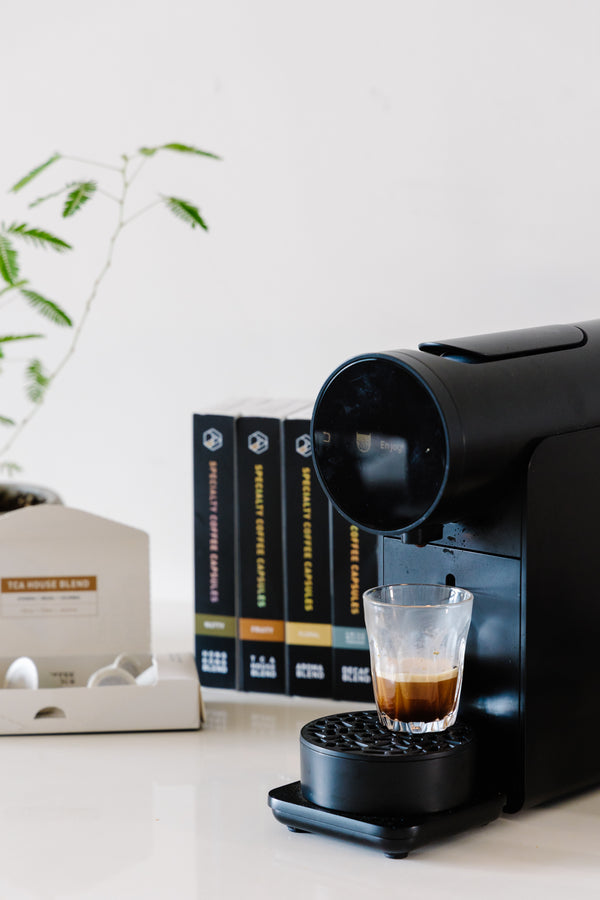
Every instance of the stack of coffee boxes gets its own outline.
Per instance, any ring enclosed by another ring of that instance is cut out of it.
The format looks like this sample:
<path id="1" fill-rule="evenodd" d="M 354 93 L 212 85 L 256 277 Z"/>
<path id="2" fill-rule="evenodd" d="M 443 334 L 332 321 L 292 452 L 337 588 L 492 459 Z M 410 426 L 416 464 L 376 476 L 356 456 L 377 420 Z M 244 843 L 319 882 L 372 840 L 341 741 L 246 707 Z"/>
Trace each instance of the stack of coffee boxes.
<path id="1" fill-rule="evenodd" d="M 299 401 L 237 400 L 212 411 L 194 415 L 194 517 L 196 621 L 196 655 L 201 684 L 207 687 L 237 688 L 242 690 L 373 701 L 369 659 L 362 608 L 362 592 L 377 583 L 377 538 L 351 525 L 330 506 L 313 470 L 310 431 L 311 406 Z"/>

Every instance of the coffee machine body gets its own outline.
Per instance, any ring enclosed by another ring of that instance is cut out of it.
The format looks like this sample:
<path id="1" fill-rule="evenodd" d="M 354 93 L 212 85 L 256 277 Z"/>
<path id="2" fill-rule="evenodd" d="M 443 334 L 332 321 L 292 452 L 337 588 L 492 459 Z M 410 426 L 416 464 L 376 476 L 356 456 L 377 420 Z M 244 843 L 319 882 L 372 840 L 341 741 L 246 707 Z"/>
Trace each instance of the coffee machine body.
<path id="1" fill-rule="evenodd" d="M 416 351 L 395 351 L 359 356 L 337 368 L 322 388 L 313 415 L 313 443 L 316 472 L 333 505 L 352 522 L 380 536 L 380 583 L 446 583 L 468 588 L 475 596 L 459 716 L 475 730 L 479 744 L 477 782 L 503 792 L 509 813 L 600 783 L 600 664 L 600 600 L 597 579 L 600 561 L 600 320 L 424 344 Z"/>

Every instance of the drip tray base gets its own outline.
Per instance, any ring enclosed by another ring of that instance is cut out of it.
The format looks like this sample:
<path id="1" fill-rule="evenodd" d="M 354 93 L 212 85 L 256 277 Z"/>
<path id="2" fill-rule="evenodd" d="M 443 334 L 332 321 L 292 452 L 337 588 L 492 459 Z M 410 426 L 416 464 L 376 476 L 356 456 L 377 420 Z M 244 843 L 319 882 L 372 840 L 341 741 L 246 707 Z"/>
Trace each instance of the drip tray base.
<path id="1" fill-rule="evenodd" d="M 456 834 L 468 829 L 485 825 L 499 817 L 506 802 L 504 794 L 494 794 L 477 798 L 454 809 L 441 812 L 407 816 L 367 816 L 351 814 L 321 807 L 306 800 L 301 793 L 301 782 L 297 781 L 271 790 L 268 796 L 269 805 L 276 819 L 293 831 L 327 835 L 368 845 L 380 850 L 388 857 L 398 859 L 406 857 L 410 851 L 425 844 Z"/>

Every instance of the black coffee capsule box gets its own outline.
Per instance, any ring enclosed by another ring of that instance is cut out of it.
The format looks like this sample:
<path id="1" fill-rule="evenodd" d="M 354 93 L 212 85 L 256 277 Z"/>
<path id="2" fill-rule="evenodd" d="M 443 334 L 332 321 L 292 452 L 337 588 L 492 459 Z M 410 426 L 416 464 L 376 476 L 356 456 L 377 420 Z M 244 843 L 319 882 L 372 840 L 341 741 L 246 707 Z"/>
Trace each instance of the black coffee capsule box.
<path id="1" fill-rule="evenodd" d="M 332 697 L 332 646 L 329 523 L 329 503 L 318 481 L 312 462 L 312 447 L 310 433 L 311 406 L 282 421 L 283 445 L 283 507 L 287 692 L 294 695 L 321 697 Z"/>
<path id="2" fill-rule="evenodd" d="M 281 422 L 285 416 L 306 405 L 306 401 L 274 401 L 264 403 L 253 415 L 246 415 L 238 419 L 236 433 L 237 509 L 238 558 L 238 685 L 241 690 L 269 693 L 284 693 L 286 689 L 283 554 L 282 529 L 282 489 Z"/>
<path id="3" fill-rule="evenodd" d="M 333 695 L 334 699 L 374 702 L 367 635 L 364 622 L 362 595 L 364 591 L 379 584 L 378 555 L 379 541 L 378 537 L 351 524 L 332 507 L 330 514 L 331 590 L 332 601 L 333 681 Z"/>
<path id="4" fill-rule="evenodd" d="M 196 660 L 201 683 L 209 687 L 235 688 L 237 683 L 236 658 L 236 551 L 235 524 L 236 505 L 235 490 L 235 426 L 237 417 L 247 401 L 241 400 L 222 404 L 216 411 L 193 414 L 194 547 L 195 607 L 195 634 Z"/>

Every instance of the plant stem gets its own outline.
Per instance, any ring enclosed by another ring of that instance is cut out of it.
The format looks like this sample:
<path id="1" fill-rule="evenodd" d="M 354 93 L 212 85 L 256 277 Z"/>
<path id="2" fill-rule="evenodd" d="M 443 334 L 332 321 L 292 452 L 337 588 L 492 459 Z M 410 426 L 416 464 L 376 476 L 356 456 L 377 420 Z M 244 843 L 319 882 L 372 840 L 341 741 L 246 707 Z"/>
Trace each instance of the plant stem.
<path id="1" fill-rule="evenodd" d="M 149 210 L 162 203 L 161 199 L 156 200 L 142 208 L 125 220 L 123 222 L 123 227 L 129 225 L 133 220 L 149 211 Z"/>
<path id="2" fill-rule="evenodd" d="M 98 187 L 97 190 L 98 193 L 117 203 L 119 203 L 119 199 L 118 197 L 102 188 Z"/>
<path id="3" fill-rule="evenodd" d="M 147 163 L 148 157 L 142 157 L 137 169 L 134 173 L 130 176 L 129 183 L 130 184 L 135 180 L 146 163 Z"/>
<path id="4" fill-rule="evenodd" d="M 10 292 L 11 291 L 16 289 L 17 285 L 15 284 L 11 284 L 1 290 L 0 291 L 0 297 Z"/>
<path id="5" fill-rule="evenodd" d="M 0 290 L 0 298 L 8 294 L 12 291 L 18 290 L 29 282 L 25 279 L 10 285 Z M 13 296 L 7 297 L 4 301 L 0 303 L 0 309 L 5 307 L 16 299 L 16 296 L 13 292 Z"/>
<path id="6" fill-rule="evenodd" d="M 69 346 L 65 354 L 48 378 L 48 383 L 41 397 L 37 403 L 33 404 L 29 411 L 18 423 L 12 432 L 9 438 L 0 448 L 0 457 L 4 456 L 10 449 L 25 428 L 35 416 L 41 407 L 49 389 L 75 352 L 79 343 L 80 338 L 94 303 L 99 287 L 111 266 L 117 240 L 126 223 L 124 217 L 125 203 L 130 185 L 127 175 L 128 160 L 125 158 L 121 167 L 105 166 L 107 168 L 117 169 L 121 175 L 121 190 L 118 199 L 118 215 L 117 224 L 109 240 L 108 245 L 107 257 L 94 282 Z"/>
<path id="7" fill-rule="evenodd" d="M 72 156 L 62 156 L 62 159 L 103 168 L 118 172 L 122 171 L 121 167 L 106 163 L 81 158 Z"/>

